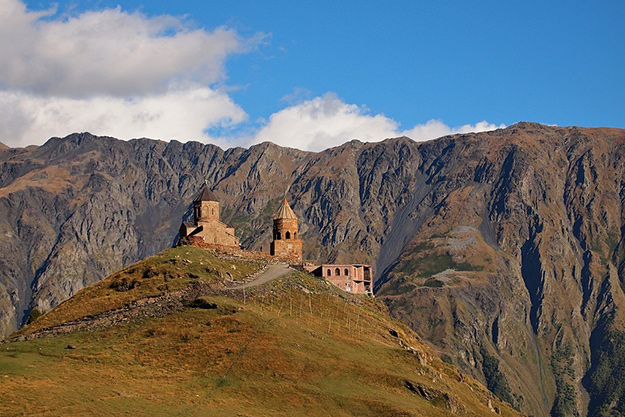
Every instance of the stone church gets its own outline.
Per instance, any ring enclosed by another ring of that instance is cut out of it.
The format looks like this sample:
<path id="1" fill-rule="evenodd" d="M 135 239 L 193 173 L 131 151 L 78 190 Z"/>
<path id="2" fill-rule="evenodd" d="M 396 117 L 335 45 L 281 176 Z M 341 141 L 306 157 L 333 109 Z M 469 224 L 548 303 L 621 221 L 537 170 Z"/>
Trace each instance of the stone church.
<path id="1" fill-rule="evenodd" d="M 298 236 L 298 219 L 285 198 L 279 208 L 273 223 L 273 240 L 270 245 L 270 255 L 282 258 L 294 259 L 298 261 L 302 261 L 302 242 Z"/>
<path id="2" fill-rule="evenodd" d="M 209 190 L 207 184 L 203 187 L 193 202 L 194 218 L 194 222 L 183 222 L 180 229 L 180 239 L 195 236 L 203 239 L 206 244 L 233 247 L 239 248 L 240 244 L 239 240 L 235 235 L 234 229 L 225 224 L 220 221 L 220 204 L 214 193 Z"/>
<path id="3" fill-rule="evenodd" d="M 352 293 L 373 296 L 373 274 L 371 265 L 357 264 L 331 264 L 315 265 L 303 261 L 302 241 L 299 237 L 299 229 L 298 220 L 294 212 L 285 198 L 279 207 L 273 222 L 273 239 L 270 245 L 270 256 L 284 262 L 300 265 L 303 270 L 323 278 L 343 290 Z M 266 260 L 266 253 L 241 250 L 239 240 L 235 235 L 235 230 L 220 221 L 220 203 L 215 195 L 205 184 L 193 202 L 194 222 L 183 222 L 180 229 L 180 241 L 202 247 L 221 250 L 231 254 L 245 254 L 249 257 L 259 257 Z"/>

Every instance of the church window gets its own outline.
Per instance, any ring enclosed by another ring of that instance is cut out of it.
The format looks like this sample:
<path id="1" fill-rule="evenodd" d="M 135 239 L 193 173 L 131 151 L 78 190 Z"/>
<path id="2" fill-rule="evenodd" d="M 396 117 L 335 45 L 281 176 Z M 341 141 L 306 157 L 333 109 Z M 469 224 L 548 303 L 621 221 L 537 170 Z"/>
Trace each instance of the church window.
<path id="1" fill-rule="evenodd" d="M 327 271 L 327 275 L 329 276 L 333 276 L 332 275 L 331 269 L 328 269 Z"/>
<path id="2" fill-rule="evenodd" d="M 287 239 L 290 239 L 290 233 L 288 230 L 285 235 L 286 240 Z"/>
<path id="3" fill-rule="evenodd" d="M 294 232 L 293 236 L 295 240 L 296 238 L 297 240 L 297 232 Z"/>
<path id="4" fill-rule="evenodd" d="M 336 268 L 335 271 L 336 276 L 340 276 L 340 268 Z"/>
<path id="5" fill-rule="evenodd" d="M 213 207 L 212 212 L 213 217 L 215 214 L 215 210 Z"/>
<path id="6" fill-rule="evenodd" d="M 347 268 L 345 268 L 344 273 L 347 277 L 349 274 L 349 272 Z"/>
<path id="7" fill-rule="evenodd" d="M 276 234 L 276 240 L 281 240 L 281 234 L 282 233 L 278 232 Z"/>

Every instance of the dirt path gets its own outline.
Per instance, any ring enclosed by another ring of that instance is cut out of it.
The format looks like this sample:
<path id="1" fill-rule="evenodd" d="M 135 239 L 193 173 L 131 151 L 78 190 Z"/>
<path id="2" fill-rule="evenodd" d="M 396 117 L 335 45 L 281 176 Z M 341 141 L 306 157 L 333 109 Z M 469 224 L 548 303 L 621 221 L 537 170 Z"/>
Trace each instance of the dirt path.
<path id="1" fill-rule="evenodd" d="M 231 289 L 241 289 L 260 285 L 277 278 L 278 278 L 286 275 L 294 271 L 287 265 L 282 264 L 280 265 L 269 265 L 266 271 L 261 274 L 252 281 L 245 284 L 230 288 Z"/>

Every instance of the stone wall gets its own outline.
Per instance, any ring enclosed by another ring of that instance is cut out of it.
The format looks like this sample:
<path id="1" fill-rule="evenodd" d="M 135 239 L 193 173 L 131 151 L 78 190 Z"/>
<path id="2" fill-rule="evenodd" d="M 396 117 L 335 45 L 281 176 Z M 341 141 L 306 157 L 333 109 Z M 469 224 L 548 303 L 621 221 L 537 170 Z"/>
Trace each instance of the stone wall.
<path id="1" fill-rule="evenodd" d="M 301 260 L 291 256 L 273 256 L 266 252 L 245 250 L 237 247 L 206 243 L 201 237 L 192 236 L 180 240 L 180 244 L 185 244 L 194 246 L 209 250 L 223 257 L 224 255 L 239 259 L 250 260 L 257 260 L 266 263 L 288 263 L 293 265 L 301 263 Z"/>
<path id="2" fill-rule="evenodd" d="M 274 240 L 270 245 L 270 253 L 277 257 L 287 258 L 291 258 L 295 259 L 299 262 L 303 261 L 302 260 L 302 241 L 299 239 L 291 239 L 287 240 Z"/>
<path id="3" fill-rule="evenodd" d="M 239 247 L 239 240 L 235 235 L 234 229 L 219 221 L 215 220 L 202 220 L 197 223 L 203 230 L 193 235 L 195 236 L 203 238 L 206 243 L 227 246 L 232 246 Z"/>

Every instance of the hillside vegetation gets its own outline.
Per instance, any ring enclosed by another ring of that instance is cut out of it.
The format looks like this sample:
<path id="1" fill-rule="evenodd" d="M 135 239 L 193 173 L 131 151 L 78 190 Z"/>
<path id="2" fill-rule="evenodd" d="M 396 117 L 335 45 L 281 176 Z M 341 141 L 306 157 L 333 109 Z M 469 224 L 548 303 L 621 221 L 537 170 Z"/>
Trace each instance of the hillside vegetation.
<path id="1" fill-rule="evenodd" d="M 13 341 L 0 346 L 0 415 L 9 415 L 185 415 L 228 416 L 237 415 L 402 416 L 491 415 L 516 415 L 515 411 L 498 400 L 478 382 L 462 374 L 433 355 L 408 328 L 389 318 L 380 302 L 349 295 L 318 279 L 298 273 L 244 290 L 227 290 L 232 282 L 257 269 L 258 264 L 220 260 L 204 250 L 186 247 L 171 249 L 128 268 L 83 291 L 37 319 L 11 340 L 39 336 L 31 340 Z M 201 281 L 204 289 L 182 307 L 104 325 L 95 319 L 127 307 L 147 298 L 161 301 Z M 77 331 L 45 333 L 45 329 L 81 319 L 93 321 L 94 325 Z M 116 283 L 137 281 L 133 288 L 120 289 Z"/>

